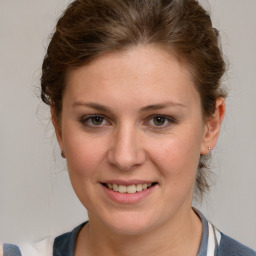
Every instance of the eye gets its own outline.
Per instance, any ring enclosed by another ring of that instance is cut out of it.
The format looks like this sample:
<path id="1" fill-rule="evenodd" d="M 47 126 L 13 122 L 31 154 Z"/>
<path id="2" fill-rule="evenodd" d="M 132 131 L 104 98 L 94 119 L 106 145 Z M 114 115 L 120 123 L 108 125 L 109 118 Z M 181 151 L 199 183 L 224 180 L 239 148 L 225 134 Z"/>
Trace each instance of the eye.
<path id="1" fill-rule="evenodd" d="M 156 128 L 165 128 L 169 126 L 170 124 L 175 123 L 175 120 L 171 117 L 169 117 L 161 115 L 156 115 L 152 117 L 151 117 L 148 122 L 149 125 Z"/>
<path id="2" fill-rule="evenodd" d="M 165 117 L 161 116 L 157 116 L 152 119 L 152 120 L 154 124 L 154 125 L 159 126 L 163 126 L 167 121 L 167 119 Z"/>
<path id="3" fill-rule="evenodd" d="M 101 127 L 108 124 L 108 123 L 104 117 L 99 115 L 89 115 L 91 116 L 86 116 L 82 117 L 81 122 L 85 125 L 89 127 Z"/>

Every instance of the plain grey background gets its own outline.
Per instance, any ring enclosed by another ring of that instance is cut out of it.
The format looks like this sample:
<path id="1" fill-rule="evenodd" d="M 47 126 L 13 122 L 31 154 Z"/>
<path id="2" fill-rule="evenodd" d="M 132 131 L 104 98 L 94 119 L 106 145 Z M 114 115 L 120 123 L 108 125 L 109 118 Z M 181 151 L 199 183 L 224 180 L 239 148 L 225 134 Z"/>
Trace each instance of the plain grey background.
<path id="1" fill-rule="evenodd" d="M 64 160 L 60 158 L 59 152 L 49 120 L 49 109 L 41 103 L 38 97 L 39 92 L 40 68 L 51 33 L 58 17 L 69 1 L 63 0 L 0 0 L 0 241 L 11 242 L 30 241 L 42 238 L 48 235 L 55 235 L 69 230 L 87 218 L 86 212 L 74 194 L 69 182 Z M 216 184 L 201 206 L 197 206 L 220 230 L 256 250 L 256 169 L 255 165 L 256 155 L 256 7 L 256 0 L 202 0 L 203 5 L 210 11 L 214 24 L 220 31 L 224 53 L 230 63 L 230 68 L 224 79 L 224 83 L 228 89 L 227 111 L 219 142 L 213 153 L 212 167 L 216 175 Z"/>

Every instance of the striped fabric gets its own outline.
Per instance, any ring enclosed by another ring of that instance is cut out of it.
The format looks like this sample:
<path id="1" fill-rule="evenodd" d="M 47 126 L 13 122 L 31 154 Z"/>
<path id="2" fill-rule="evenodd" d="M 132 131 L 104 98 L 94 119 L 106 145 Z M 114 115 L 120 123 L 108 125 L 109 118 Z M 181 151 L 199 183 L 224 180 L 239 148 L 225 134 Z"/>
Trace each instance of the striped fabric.
<path id="1" fill-rule="evenodd" d="M 20 250 L 18 246 L 10 244 L 5 244 L 4 243 L 3 248 L 1 251 L 2 251 L 5 253 L 2 255 L 7 256 L 22 256 Z"/>
<path id="2" fill-rule="evenodd" d="M 64 234 L 55 238 L 51 237 L 46 238 L 39 242 L 32 244 L 24 244 L 18 247 L 18 246 L 10 244 L 6 244 L 0 245 L 0 256 L 74 256 L 75 239 L 81 228 L 88 223 L 86 222 L 76 227 L 73 231 Z M 197 256 L 256 256 L 256 252 L 252 250 L 220 232 L 216 227 L 206 220 L 206 219 L 199 211 L 195 210 L 201 218 L 203 226 L 203 232 L 199 249 Z"/>
<path id="3" fill-rule="evenodd" d="M 207 255 L 208 256 L 213 256 L 217 255 L 218 248 L 220 243 L 221 235 L 219 231 L 209 222 L 208 223 L 208 234 L 209 232 L 208 238 Z"/>

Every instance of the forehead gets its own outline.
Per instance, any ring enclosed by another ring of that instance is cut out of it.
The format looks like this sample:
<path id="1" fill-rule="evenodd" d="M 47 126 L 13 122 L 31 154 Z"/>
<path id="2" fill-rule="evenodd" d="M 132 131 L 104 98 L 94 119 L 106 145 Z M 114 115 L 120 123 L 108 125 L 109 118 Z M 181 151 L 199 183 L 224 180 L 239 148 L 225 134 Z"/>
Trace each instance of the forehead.
<path id="1" fill-rule="evenodd" d="M 190 73 L 186 66 L 179 61 L 172 52 L 162 48 L 154 46 L 137 46 L 123 51 L 108 53 L 97 58 L 85 65 L 69 72 L 67 82 L 67 87 L 64 96 L 68 95 L 74 100 L 93 97 L 94 99 L 103 101 L 109 99 L 122 102 L 129 97 L 140 102 L 147 101 L 171 100 L 176 101 L 188 101 L 191 96 L 198 99 L 198 94 L 193 83 Z"/>

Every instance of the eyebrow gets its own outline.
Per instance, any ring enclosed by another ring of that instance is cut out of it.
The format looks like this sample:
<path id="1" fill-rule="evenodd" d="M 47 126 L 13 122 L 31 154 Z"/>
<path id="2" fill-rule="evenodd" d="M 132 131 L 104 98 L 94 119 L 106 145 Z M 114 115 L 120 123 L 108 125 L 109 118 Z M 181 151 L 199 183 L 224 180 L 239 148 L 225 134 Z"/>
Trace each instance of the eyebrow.
<path id="1" fill-rule="evenodd" d="M 80 106 L 87 107 L 100 111 L 107 112 L 111 112 L 109 108 L 103 105 L 96 103 L 88 102 L 78 101 L 74 103 L 73 102 L 72 107 L 75 107 Z"/>
<path id="2" fill-rule="evenodd" d="M 164 102 L 164 103 L 148 105 L 140 109 L 140 112 L 146 112 L 152 110 L 157 110 L 164 109 L 170 107 L 177 107 L 186 108 L 186 106 L 184 104 L 172 102 Z M 111 110 L 107 107 L 103 105 L 96 103 L 90 102 L 78 101 L 74 103 L 73 102 L 72 107 L 76 107 L 80 106 L 87 107 L 100 111 L 111 113 Z"/>
<path id="3" fill-rule="evenodd" d="M 164 109 L 170 107 L 178 107 L 185 108 L 187 107 L 183 104 L 174 102 L 167 102 L 159 104 L 154 104 L 146 106 L 142 108 L 141 109 L 142 112 L 152 110 L 157 110 Z"/>

